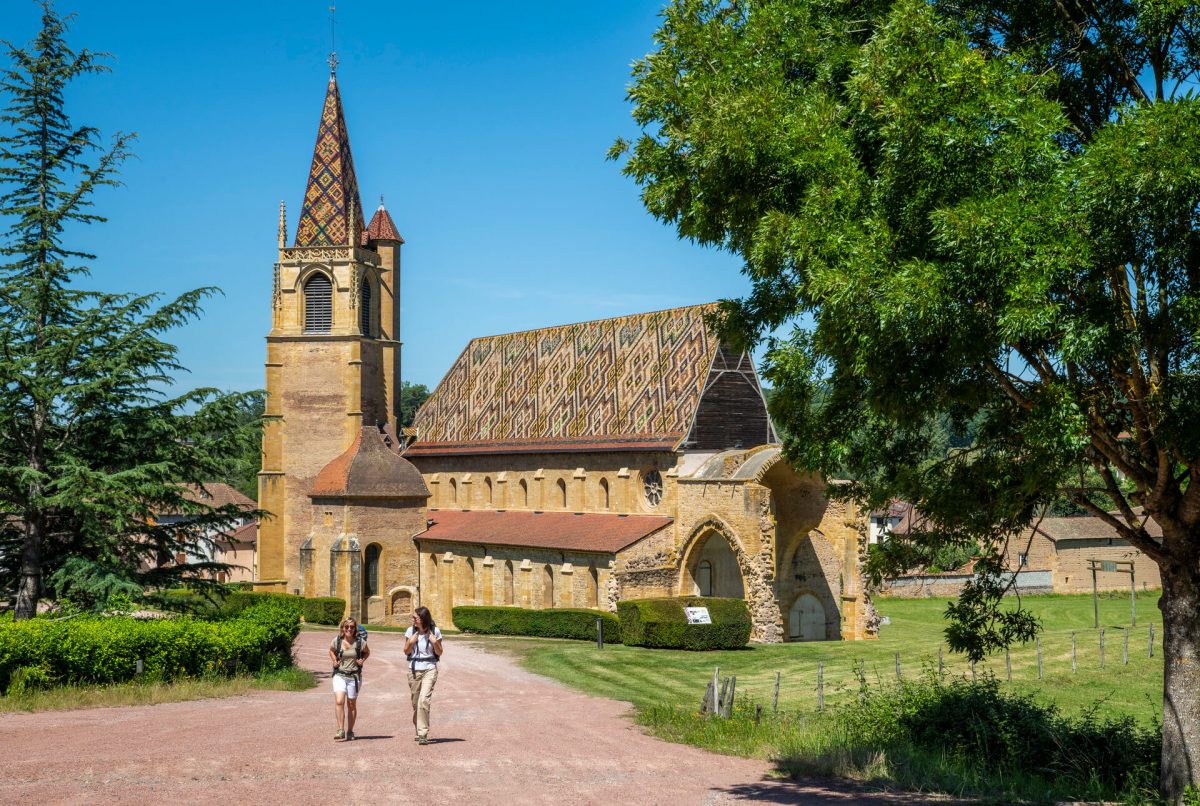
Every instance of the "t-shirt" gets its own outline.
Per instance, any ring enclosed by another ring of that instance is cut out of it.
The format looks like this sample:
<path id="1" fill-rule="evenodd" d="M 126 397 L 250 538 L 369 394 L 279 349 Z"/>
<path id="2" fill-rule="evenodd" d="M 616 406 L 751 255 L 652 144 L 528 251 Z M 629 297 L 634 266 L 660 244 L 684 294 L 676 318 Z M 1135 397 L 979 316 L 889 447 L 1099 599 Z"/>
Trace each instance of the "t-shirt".
<path id="1" fill-rule="evenodd" d="M 360 673 L 361 668 L 356 662 L 358 657 L 357 652 L 357 641 L 352 641 L 348 647 L 344 644 L 341 644 L 342 639 L 339 635 L 331 644 L 331 648 L 336 655 L 340 646 L 342 650 L 339 662 L 337 668 L 337 673 L 347 676 L 354 676 Z M 365 653 L 365 643 L 364 645 L 364 655 Z"/>
<path id="2" fill-rule="evenodd" d="M 436 658 L 429 634 L 418 634 L 417 640 L 409 657 L 411 668 L 415 671 L 423 671 L 434 668 L 436 664 L 436 660 L 421 660 L 425 658 Z M 406 641 L 417 633 L 413 627 L 409 627 L 405 634 Z M 439 642 L 443 636 L 435 625 L 432 634 Z"/>

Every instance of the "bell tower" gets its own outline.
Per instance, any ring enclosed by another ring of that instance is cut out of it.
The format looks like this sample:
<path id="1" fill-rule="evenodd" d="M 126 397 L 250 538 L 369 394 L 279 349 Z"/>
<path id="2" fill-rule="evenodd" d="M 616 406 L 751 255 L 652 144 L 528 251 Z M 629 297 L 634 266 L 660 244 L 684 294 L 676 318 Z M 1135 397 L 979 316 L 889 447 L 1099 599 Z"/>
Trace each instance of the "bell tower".
<path id="1" fill-rule="evenodd" d="M 272 327 L 267 337 L 266 386 L 261 473 L 259 477 L 259 506 L 271 514 L 259 526 L 257 576 L 262 589 L 301 591 L 304 587 L 299 575 L 300 549 L 315 525 L 310 496 L 315 478 L 323 467 L 353 444 L 365 426 L 392 431 L 399 398 L 399 265 L 402 240 L 382 203 L 369 223 L 365 222 L 336 73 L 331 69 L 294 242 L 288 247 L 285 209 L 281 202 L 272 298 Z"/>

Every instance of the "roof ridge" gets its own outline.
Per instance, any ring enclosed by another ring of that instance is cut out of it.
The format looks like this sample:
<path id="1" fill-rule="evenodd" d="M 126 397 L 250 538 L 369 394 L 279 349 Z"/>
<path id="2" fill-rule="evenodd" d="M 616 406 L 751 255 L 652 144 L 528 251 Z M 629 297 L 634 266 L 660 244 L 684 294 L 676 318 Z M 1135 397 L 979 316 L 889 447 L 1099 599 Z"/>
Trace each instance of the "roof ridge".
<path id="1" fill-rule="evenodd" d="M 647 317 L 657 314 L 670 313 L 694 309 L 707 308 L 714 308 L 719 305 L 719 301 L 671 307 L 642 312 L 560 324 L 495 334 L 494 335 L 473 337 L 468 344 L 499 338 L 552 330 L 563 328 L 578 327 L 623 319 L 629 319 Z"/>

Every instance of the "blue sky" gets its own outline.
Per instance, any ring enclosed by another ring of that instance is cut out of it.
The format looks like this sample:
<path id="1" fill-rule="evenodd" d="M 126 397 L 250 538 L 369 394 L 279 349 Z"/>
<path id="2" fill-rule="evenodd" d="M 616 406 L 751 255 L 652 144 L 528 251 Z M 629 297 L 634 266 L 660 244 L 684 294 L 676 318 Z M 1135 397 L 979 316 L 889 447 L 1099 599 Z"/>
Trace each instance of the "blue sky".
<path id="1" fill-rule="evenodd" d="M 338 74 L 363 201 L 368 217 L 382 195 L 406 243 L 401 282 L 405 380 L 434 386 L 471 337 L 698 303 L 744 294 L 749 288 L 737 257 L 684 242 L 643 210 L 637 186 L 604 157 L 614 138 L 638 134 L 625 98 L 631 63 L 650 50 L 661 1 L 428 3 L 337 2 Z M 289 234 L 294 234 L 328 74 L 329 2 L 164 3 L 75 0 L 57 7 L 77 14 L 68 40 L 73 46 L 111 52 L 112 74 L 80 80 L 67 98 L 72 118 L 105 132 L 137 131 L 136 157 L 123 170 L 124 187 L 101 193 L 97 207 L 110 221 L 79 231 L 79 246 L 98 255 L 88 287 L 173 294 L 198 286 L 217 285 L 225 294 L 208 301 L 204 318 L 171 335 L 191 373 L 180 384 L 242 390 L 262 387 L 279 200 L 288 202 Z M 0 37 L 24 44 L 37 32 L 39 10 L 33 1 L 5 0 Z"/>

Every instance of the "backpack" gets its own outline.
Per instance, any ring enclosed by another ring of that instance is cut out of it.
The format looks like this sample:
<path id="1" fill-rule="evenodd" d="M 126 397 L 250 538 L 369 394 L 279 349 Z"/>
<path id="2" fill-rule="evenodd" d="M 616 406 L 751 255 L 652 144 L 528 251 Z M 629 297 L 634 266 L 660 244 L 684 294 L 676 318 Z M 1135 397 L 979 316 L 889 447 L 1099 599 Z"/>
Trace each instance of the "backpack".
<path id="1" fill-rule="evenodd" d="M 367 640 L 367 632 L 365 628 L 359 625 L 355 640 L 355 646 L 356 658 L 361 658 L 363 649 Z M 334 640 L 331 646 L 336 655 L 337 659 L 340 665 L 345 649 L 343 649 L 341 635 L 339 634 Z M 361 679 L 361 665 L 355 676 Z M 334 674 L 337 673 L 338 667 L 335 667 Z"/>

